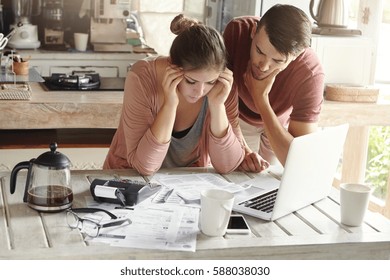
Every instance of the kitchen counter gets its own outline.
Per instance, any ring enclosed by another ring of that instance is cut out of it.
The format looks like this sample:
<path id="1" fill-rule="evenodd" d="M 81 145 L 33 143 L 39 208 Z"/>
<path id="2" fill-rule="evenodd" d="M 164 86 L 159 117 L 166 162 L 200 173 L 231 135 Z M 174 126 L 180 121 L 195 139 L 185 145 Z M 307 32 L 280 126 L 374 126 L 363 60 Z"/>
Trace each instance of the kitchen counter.
<path id="1" fill-rule="evenodd" d="M 123 96 L 123 91 L 45 91 L 41 83 L 30 83 L 32 91 L 32 99 L 27 101 L 9 100 L 0 100 L 0 129 L 50 129 L 73 128 L 117 128 L 121 112 Z M 320 126 L 329 126 L 347 122 L 352 126 L 390 125 L 390 103 L 351 103 L 343 102 L 325 101 L 320 119 Z"/>
<path id="2" fill-rule="evenodd" d="M 61 151 L 71 159 L 73 169 L 101 169 L 120 117 L 123 95 L 123 91 L 45 91 L 40 83 L 31 82 L 32 96 L 31 100 L 0 100 L 0 170 L 11 170 L 18 162 L 31 159 L 48 150 L 48 144 L 56 140 Z"/>
<path id="3" fill-rule="evenodd" d="M 122 106 L 123 91 L 45 91 L 40 83 L 30 83 L 32 94 L 31 100 L 20 101 L 18 100 L 0 100 L 0 129 L 49 129 L 72 128 L 117 128 Z"/>

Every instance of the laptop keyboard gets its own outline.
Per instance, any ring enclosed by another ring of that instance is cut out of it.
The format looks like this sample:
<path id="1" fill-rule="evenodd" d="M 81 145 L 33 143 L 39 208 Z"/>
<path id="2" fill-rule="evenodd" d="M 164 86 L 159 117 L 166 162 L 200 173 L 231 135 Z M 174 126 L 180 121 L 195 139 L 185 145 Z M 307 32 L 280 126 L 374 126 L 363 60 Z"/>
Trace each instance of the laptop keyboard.
<path id="1" fill-rule="evenodd" d="M 239 203 L 239 205 L 262 211 L 269 213 L 272 212 L 276 198 L 277 193 L 279 189 L 275 189 L 270 192 L 260 195 L 250 200 L 249 200 Z"/>

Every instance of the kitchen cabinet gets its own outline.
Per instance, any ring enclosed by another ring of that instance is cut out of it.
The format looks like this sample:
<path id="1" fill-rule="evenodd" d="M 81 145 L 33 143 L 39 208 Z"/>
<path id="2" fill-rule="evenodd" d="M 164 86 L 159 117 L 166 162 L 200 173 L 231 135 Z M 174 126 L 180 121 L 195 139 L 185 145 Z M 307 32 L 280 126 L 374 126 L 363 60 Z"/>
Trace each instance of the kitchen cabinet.
<path id="1" fill-rule="evenodd" d="M 73 70 L 80 71 L 95 71 L 103 77 L 125 77 L 132 64 L 139 60 L 148 56 L 148 54 L 128 53 L 111 53 L 89 52 L 63 52 L 39 50 L 21 50 L 20 53 L 22 57 L 30 57 L 30 67 L 34 67 L 41 76 L 47 77 L 54 73 L 60 73 L 71 74 Z"/>
<path id="2" fill-rule="evenodd" d="M 344 37 L 338 36 L 321 36 L 313 35 L 311 47 L 314 49 L 322 64 L 325 72 L 325 84 L 336 83 L 356 85 L 369 85 L 373 83 L 370 78 L 371 68 L 373 61 L 373 55 L 374 47 L 370 38 L 359 36 Z"/>

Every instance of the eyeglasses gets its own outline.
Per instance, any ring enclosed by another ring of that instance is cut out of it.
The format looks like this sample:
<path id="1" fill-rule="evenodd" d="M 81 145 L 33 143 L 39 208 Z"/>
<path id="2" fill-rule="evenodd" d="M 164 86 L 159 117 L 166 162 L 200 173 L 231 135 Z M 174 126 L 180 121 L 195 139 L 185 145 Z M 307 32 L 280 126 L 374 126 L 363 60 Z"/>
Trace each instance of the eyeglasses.
<path id="1" fill-rule="evenodd" d="M 76 212 L 91 213 L 99 212 L 103 212 L 110 216 L 111 219 L 118 219 L 118 217 L 112 213 L 106 210 L 97 208 L 74 208 L 67 210 L 67 220 L 68 226 L 72 229 L 80 229 L 80 231 L 88 236 L 93 238 L 99 236 L 100 229 L 103 228 L 118 226 L 126 223 L 131 224 L 132 222 L 129 218 L 125 219 L 109 222 L 102 224 L 89 218 L 82 218 L 76 214 Z"/>

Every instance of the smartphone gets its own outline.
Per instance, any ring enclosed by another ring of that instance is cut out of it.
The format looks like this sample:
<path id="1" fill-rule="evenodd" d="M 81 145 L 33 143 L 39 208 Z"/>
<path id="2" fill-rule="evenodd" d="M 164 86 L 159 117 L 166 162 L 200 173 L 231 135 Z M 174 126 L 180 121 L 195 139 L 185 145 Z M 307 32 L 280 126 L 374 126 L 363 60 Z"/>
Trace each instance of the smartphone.
<path id="1" fill-rule="evenodd" d="M 227 234 L 248 234 L 251 232 L 249 227 L 245 219 L 242 215 L 238 214 L 232 214 L 230 217 L 227 229 Z"/>

